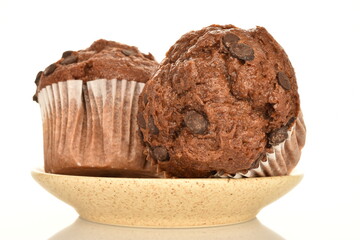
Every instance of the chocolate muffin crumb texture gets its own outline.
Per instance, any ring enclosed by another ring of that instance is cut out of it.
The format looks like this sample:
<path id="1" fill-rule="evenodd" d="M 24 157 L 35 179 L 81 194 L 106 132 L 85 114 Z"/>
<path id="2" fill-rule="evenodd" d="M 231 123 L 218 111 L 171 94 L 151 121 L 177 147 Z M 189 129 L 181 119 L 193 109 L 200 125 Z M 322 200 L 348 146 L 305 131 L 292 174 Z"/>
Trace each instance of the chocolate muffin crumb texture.
<path id="1" fill-rule="evenodd" d="M 266 153 L 273 151 L 272 147 L 284 141 L 300 110 L 295 72 L 284 50 L 262 26 L 246 31 L 231 25 L 222 26 L 213 25 L 198 31 L 192 31 L 182 36 L 169 50 L 159 69 L 145 87 L 139 101 L 139 122 L 144 140 L 149 150 L 148 158 L 158 163 L 160 169 L 167 172 L 169 176 L 184 177 L 209 177 L 215 172 L 230 174 L 247 171 L 259 165 Z M 160 145 L 162 150 L 157 150 Z"/>

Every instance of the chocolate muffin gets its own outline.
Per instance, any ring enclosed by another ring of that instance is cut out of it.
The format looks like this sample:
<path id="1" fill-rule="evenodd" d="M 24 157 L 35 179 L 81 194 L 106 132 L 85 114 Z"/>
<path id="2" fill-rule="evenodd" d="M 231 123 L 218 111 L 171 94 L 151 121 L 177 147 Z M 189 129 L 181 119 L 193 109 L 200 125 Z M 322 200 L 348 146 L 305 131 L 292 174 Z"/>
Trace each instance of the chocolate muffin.
<path id="1" fill-rule="evenodd" d="M 157 176 L 156 169 L 143 155 L 144 146 L 139 134 L 136 118 L 138 107 L 138 97 L 143 88 L 144 83 L 148 81 L 159 65 L 150 54 L 143 54 L 135 47 L 129 46 L 111 41 L 97 40 L 88 49 L 77 51 L 65 51 L 59 60 L 38 73 L 35 81 L 37 88 L 33 99 L 39 102 L 41 108 L 43 125 L 45 171 L 51 173 L 77 175 L 106 176 Z"/>
<path id="2" fill-rule="evenodd" d="M 305 128 L 302 117 L 295 72 L 284 50 L 262 26 L 246 31 L 231 25 L 222 26 L 212 25 L 201 30 L 190 32 L 182 36 L 169 50 L 159 69 L 145 87 L 139 99 L 139 108 L 138 121 L 147 149 L 147 159 L 159 165 L 160 170 L 165 171 L 169 177 L 200 177 L 223 176 L 230 177 L 284 175 L 289 174 L 300 158 L 300 152 L 305 142 Z"/>

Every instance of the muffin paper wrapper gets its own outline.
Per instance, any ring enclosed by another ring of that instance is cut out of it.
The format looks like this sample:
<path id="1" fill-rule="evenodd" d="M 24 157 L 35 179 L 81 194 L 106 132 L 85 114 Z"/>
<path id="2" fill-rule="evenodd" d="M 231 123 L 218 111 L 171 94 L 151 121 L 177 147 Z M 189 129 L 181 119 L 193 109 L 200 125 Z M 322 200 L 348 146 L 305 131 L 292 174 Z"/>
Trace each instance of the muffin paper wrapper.
<path id="1" fill-rule="evenodd" d="M 39 92 L 38 97 L 42 115 L 44 140 L 45 171 L 56 173 L 68 168 L 89 168 L 98 167 L 106 169 L 116 169 L 150 171 L 151 167 L 143 155 L 143 148 L 139 133 L 136 116 L 138 109 L 138 98 L 145 84 L 133 81 L 111 79 L 98 79 L 86 82 L 79 80 L 69 80 L 48 85 Z"/>
<path id="2" fill-rule="evenodd" d="M 239 172 L 234 176 L 227 174 L 221 174 L 217 173 L 216 177 L 229 178 L 255 177 L 276 176 L 282 176 L 290 174 L 297 164 L 300 158 L 301 154 L 301 150 L 305 144 L 306 134 L 306 129 L 303 118 L 301 110 L 293 126 L 288 132 L 288 138 L 283 142 L 275 146 L 273 146 L 270 153 L 266 153 L 266 161 L 260 161 L 258 168 L 251 169 L 246 172 Z"/>
<path id="3" fill-rule="evenodd" d="M 112 79 L 98 79 L 86 82 L 79 80 L 69 80 L 48 85 L 39 92 L 38 97 L 42 115 L 43 124 L 45 171 L 53 173 L 66 173 L 67 169 L 95 168 L 123 170 L 146 176 L 157 176 L 157 167 L 148 162 L 143 154 L 143 146 L 139 134 L 139 129 L 137 124 L 138 98 L 145 84 L 132 81 Z M 306 130 L 301 111 L 293 126 L 288 132 L 288 137 L 284 142 L 272 147 L 271 151 L 266 154 L 266 161 L 260 161 L 259 166 L 246 172 L 239 172 L 234 175 L 217 173 L 214 177 L 231 178 L 275 176 L 289 175 L 300 159 L 301 150 L 305 143 Z"/>

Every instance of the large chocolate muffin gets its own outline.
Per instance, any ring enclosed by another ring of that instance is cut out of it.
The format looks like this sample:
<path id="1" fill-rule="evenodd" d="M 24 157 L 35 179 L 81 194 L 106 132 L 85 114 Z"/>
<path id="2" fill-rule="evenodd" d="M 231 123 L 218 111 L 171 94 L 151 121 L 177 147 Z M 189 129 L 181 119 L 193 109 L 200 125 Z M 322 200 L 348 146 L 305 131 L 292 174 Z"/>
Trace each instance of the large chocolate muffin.
<path id="1" fill-rule="evenodd" d="M 64 52 L 60 60 L 48 66 L 45 70 L 38 73 L 36 80 L 37 89 L 34 98 L 40 104 L 43 122 L 45 171 L 50 173 L 101 176 L 157 176 L 156 167 L 146 160 L 143 154 L 144 146 L 139 134 L 136 120 L 138 101 L 138 97 L 146 81 L 148 81 L 159 65 L 150 54 L 143 54 L 137 48 L 118 43 L 112 41 L 98 40 L 85 50 Z"/>
<path id="2" fill-rule="evenodd" d="M 190 32 L 184 35 L 171 47 L 156 74 L 146 85 L 139 101 L 138 123 L 147 147 L 148 159 L 158 164 L 160 169 L 166 172 L 168 176 L 186 177 L 232 176 L 237 173 L 244 176 L 267 175 L 288 175 L 300 158 L 300 151 L 304 144 L 305 131 L 300 110 L 298 90 L 294 70 L 284 50 L 262 26 L 251 30 L 243 30 L 231 25 L 222 26 L 212 25 L 201 30 Z M 270 167 L 273 163 L 268 161 L 280 152 L 277 161 L 281 158 L 282 162 Z M 250 172 L 267 164 L 259 173 Z"/>

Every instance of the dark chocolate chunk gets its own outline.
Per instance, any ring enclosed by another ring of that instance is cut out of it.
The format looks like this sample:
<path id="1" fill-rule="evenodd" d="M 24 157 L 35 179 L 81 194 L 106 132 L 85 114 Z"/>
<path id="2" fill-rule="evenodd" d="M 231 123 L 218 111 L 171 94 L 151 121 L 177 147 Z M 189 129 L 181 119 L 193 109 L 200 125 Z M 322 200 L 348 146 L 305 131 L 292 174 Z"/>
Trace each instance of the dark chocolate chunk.
<path id="1" fill-rule="evenodd" d="M 250 61 L 254 59 L 254 51 L 251 47 L 247 45 L 242 43 L 236 44 L 237 43 L 233 43 L 229 45 L 229 50 L 232 55 L 232 56 L 244 61 Z"/>
<path id="2" fill-rule="evenodd" d="M 205 117 L 201 114 L 197 112 L 192 110 L 193 111 L 189 111 L 185 114 L 184 121 L 185 125 L 187 126 L 192 133 L 197 134 L 203 134 L 207 131 L 208 123 L 208 122 Z"/>
<path id="3" fill-rule="evenodd" d="M 66 58 L 72 55 L 73 51 L 65 51 L 64 53 L 63 51 L 62 58 Z"/>
<path id="4" fill-rule="evenodd" d="M 135 52 L 131 50 L 129 50 L 124 49 L 120 51 L 126 56 L 136 55 L 135 54 Z"/>
<path id="5" fill-rule="evenodd" d="M 162 146 L 158 146 L 154 148 L 153 147 L 152 154 L 153 152 L 153 157 L 158 161 L 162 162 L 167 161 L 169 160 L 169 156 L 168 152 L 166 148 Z"/>
<path id="6" fill-rule="evenodd" d="M 45 72 L 43 72 L 45 76 L 47 76 L 53 73 L 57 67 L 55 63 L 50 65 L 43 71 Z"/>
<path id="7" fill-rule="evenodd" d="M 38 86 L 41 76 L 43 72 L 44 71 L 39 71 L 41 72 L 38 72 L 37 76 L 36 74 L 35 84 Z"/>
<path id="8" fill-rule="evenodd" d="M 227 33 L 223 38 L 223 43 L 226 47 L 230 47 L 231 44 L 236 43 L 241 39 L 236 35 L 231 33 Z"/>
<path id="9" fill-rule="evenodd" d="M 137 116 L 138 125 L 142 128 L 145 129 L 146 127 L 146 122 L 144 118 L 142 113 L 139 112 Z"/>
<path id="10" fill-rule="evenodd" d="M 288 128 L 289 127 L 285 126 L 271 132 L 268 136 L 269 143 L 274 146 L 275 145 L 277 145 L 284 141 L 288 138 Z"/>
<path id="11" fill-rule="evenodd" d="M 78 58 L 77 56 L 72 55 L 70 56 L 69 56 L 62 60 L 61 63 L 62 65 L 66 65 L 70 64 L 75 63 L 77 62 Z"/>
<path id="12" fill-rule="evenodd" d="M 287 75 L 283 72 L 278 72 L 277 77 L 278 82 L 285 90 L 289 90 L 291 88 L 290 81 Z"/>
<path id="13" fill-rule="evenodd" d="M 154 134 L 155 135 L 159 134 L 159 130 L 156 125 L 155 126 L 154 120 L 152 116 L 150 116 L 148 120 L 148 126 L 150 134 Z"/>
<path id="14" fill-rule="evenodd" d="M 34 101 L 38 102 L 38 98 L 36 93 L 33 97 L 33 101 Z"/>

